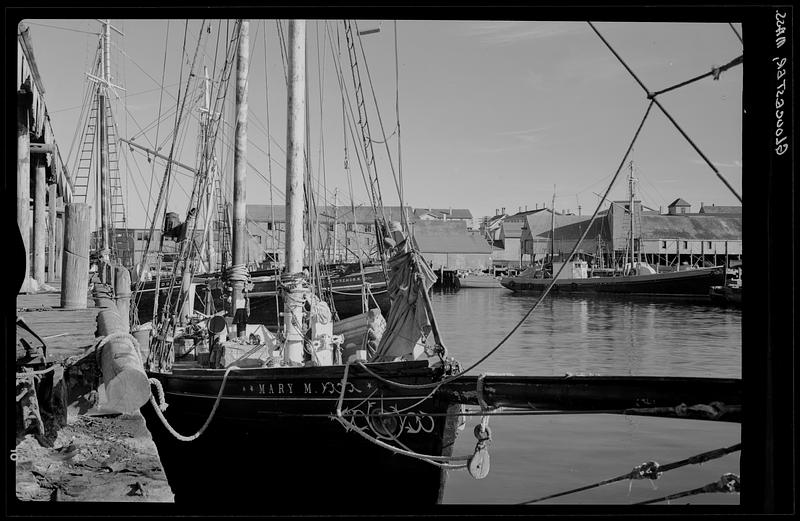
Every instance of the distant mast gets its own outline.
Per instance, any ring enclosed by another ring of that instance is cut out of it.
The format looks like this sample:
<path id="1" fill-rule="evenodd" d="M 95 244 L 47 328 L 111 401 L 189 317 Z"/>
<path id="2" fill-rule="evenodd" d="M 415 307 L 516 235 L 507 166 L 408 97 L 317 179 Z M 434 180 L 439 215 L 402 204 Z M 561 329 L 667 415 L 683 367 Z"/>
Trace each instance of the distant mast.
<path id="1" fill-rule="evenodd" d="M 550 253 L 550 259 L 551 265 L 554 261 L 554 241 L 555 219 L 555 184 L 554 186 L 554 191 L 552 200 L 551 217 L 551 230 Z"/>
<path id="2" fill-rule="evenodd" d="M 629 244 L 630 256 L 630 270 L 633 270 L 634 262 L 634 204 L 633 181 L 633 161 L 631 161 L 629 165 L 630 166 L 629 185 L 629 197 L 630 203 L 629 202 L 630 221 L 630 240 Z"/>
<path id="3" fill-rule="evenodd" d="M 306 93 L 305 84 L 305 20 L 290 20 L 288 34 L 288 95 L 287 122 L 286 209 L 287 215 L 285 253 L 286 259 L 285 271 L 283 275 L 286 292 L 284 300 L 285 332 L 284 360 L 293 363 L 302 363 L 304 351 L 302 327 L 304 290 L 302 277 L 304 244 L 303 235 L 304 195 L 304 170 Z"/>

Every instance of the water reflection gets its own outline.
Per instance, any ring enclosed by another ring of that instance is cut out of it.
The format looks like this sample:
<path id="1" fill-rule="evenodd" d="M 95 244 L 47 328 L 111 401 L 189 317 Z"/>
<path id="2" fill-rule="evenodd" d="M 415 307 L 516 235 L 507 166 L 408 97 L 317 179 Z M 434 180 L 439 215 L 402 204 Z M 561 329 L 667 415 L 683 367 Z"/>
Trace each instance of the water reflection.
<path id="1" fill-rule="evenodd" d="M 607 297 L 593 298 L 560 295 L 547 298 L 496 353 L 474 371 L 544 376 L 584 373 L 603 375 L 741 377 L 741 311 L 680 302 Z M 492 418 L 491 472 L 484 480 L 476 481 L 465 472 L 450 471 L 444 499 L 444 503 L 512 504 L 577 487 L 629 472 L 633 467 L 651 459 L 664 464 L 741 441 L 739 424 L 595 414 Z M 520 320 L 537 299 L 508 292 L 470 289 L 452 293 L 433 293 L 432 300 L 447 348 L 466 368 L 495 346 Z M 735 453 L 716 460 L 663 474 L 654 491 L 648 480 L 626 481 L 549 501 L 542 504 L 630 504 L 705 485 L 718 479 L 725 472 L 739 473 L 739 455 Z M 708 494 L 675 501 L 671 504 L 739 504 L 738 495 Z M 455 454 L 471 454 L 476 444 L 471 431 L 480 418 L 471 417 L 456 444 Z"/>
<path id="2" fill-rule="evenodd" d="M 597 299 L 569 296 L 548 296 L 539 307 L 486 363 L 485 371 L 513 371 L 519 374 L 552 375 L 583 372 L 602 374 L 637 375 L 741 377 L 741 311 L 673 301 L 651 301 L 608 297 Z M 433 293 L 432 300 L 446 343 L 451 353 L 465 365 L 472 363 L 497 344 L 517 323 L 536 301 L 536 297 L 519 295 L 510 292 L 470 289 L 452 293 Z"/>

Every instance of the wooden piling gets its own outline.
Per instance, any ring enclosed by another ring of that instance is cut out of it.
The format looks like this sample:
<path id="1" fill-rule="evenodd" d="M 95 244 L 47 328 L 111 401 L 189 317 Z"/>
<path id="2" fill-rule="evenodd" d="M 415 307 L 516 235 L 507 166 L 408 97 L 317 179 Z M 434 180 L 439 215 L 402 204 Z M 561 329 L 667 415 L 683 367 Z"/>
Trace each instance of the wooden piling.
<path id="1" fill-rule="evenodd" d="M 55 183 L 51 183 L 48 188 L 48 233 L 47 237 L 48 241 L 47 272 L 47 282 L 53 282 L 56 280 L 55 270 L 56 266 L 56 242 L 57 198 L 57 187 Z"/>
<path id="2" fill-rule="evenodd" d="M 18 140 L 17 159 L 17 222 L 25 250 L 24 262 L 25 266 L 25 278 L 20 292 L 26 292 L 30 291 L 30 193 L 30 147 L 29 124 L 29 114 L 30 94 L 21 90 L 18 94 L 17 107 L 17 136 Z"/>
<path id="3" fill-rule="evenodd" d="M 126 414 L 134 414 L 150 399 L 150 384 L 141 359 L 128 336 L 121 336 L 110 340 L 102 346 L 99 356 L 100 364 L 107 400 L 104 408 L 115 410 Z M 128 332 L 128 321 L 123 319 L 114 307 L 100 312 L 97 317 L 97 334 L 102 337 Z"/>
<path id="4" fill-rule="evenodd" d="M 130 322 L 129 317 L 130 309 L 131 287 L 131 278 L 129 270 L 123 266 L 117 265 L 115 271 L 115 299 L 118 312 L 124 323 L 125 331 L 129 333 L 129 326 Z"/>
<path id="5" fill-rule="evenodd" d="M 84 203 L 72 203 L 65 206 L 64 231 L 64 240 L 62 264 L 62 278 L 61 307 L 67 309 L 85 309 L 87 305 L 89 261 L 89 243 L 90 207 Z"/>
<path id="6" fill-rule="evenodd" d="M 64 213 L 62 208 L 60 217 L 57 215 L 55 227 L 55 253 L 54 257 L 55 259 L 54 276 L 60 277 L 62 270 L 63 243 L 64 237 Z M 60 205 L 60 196 L 55 204 Z"/>
<path id="7" fill-rule="evenodd" d="M 39 155 L 36 160 L 34 192 L 33 237 L 33 275 L 37 282 L 41 284 L 45 283 L 45 255 L 46 233 L 46 216 L 45 205 L 46 183 L 46 161 L 45 156 Z"/>

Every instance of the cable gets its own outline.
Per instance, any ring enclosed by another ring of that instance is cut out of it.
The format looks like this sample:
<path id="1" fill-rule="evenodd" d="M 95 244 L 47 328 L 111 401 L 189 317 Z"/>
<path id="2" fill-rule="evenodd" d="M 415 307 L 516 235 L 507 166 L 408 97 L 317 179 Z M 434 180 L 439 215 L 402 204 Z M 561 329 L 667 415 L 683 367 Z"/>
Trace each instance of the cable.
<path id="1" fill-rule="evenodd" d="M 587 22 L 598 36 L 636 81 L 647 94 L 647 98 L 654 102 L 664 114 L 707 164 L 713 170 L 717 176 L 734 195 L 742 203 L 742 198 L 713 164 L 677 123 L 661 104 L 656 97 L 658 93 L 651 93 L 648 89 L 596 28 L 591 22 Z M 732 61 L 728 66 L 734 66 Z M 740 60 L 737 64 L 742 62 Z"/>

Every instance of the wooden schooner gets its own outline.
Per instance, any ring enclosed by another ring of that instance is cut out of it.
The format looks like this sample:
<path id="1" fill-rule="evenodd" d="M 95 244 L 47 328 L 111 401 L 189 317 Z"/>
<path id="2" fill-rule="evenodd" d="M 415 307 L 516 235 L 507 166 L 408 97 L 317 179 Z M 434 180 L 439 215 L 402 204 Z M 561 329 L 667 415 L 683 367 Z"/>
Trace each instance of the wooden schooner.
<path id="1" fill-rule="evenodd" d="M 141 408 L 177 502 L 187 511 L 196 512 L 234 514 L 242 512 L 277 513 L 385 511 L 414 510 L 441 502 L 448 471 L 461 469 L 480 479 L 489 472 L 490 417 L 502 407 L 518 411 L 579 411 L 741 422 L 742 387 L 739 379 L 605 376 L 572 376 L 558 377 L 466 375 L 501 347 L 514 330 L 477 362 L 464 370 L 447 352 L 428 297 L 435 278 L 402 223 L 386 223 L 381 232 L 386 248 L 390 308 L 382 332 L 376 326 L 360 332 L 362 348 L 348 354 L 345 343 L 353 327 L 338 335 L 330 309 L 314 290 L 313 278 L 304 273 L 305 166 L 306 108 L 305 21 L 291 20 L 288 33 L 287 191 L 286 269 L 272 278 L 283 308 L 281 328 L 276 335 L 248 317 L 247 295 L 253 291 L 245 265 L 245 181 L 249 43 L 249 21 L 240 19 L 235 25 L 236 70 L 236 138 L 232 216 L 231 266 L 226 270 L 223 290 L 230 298 L 229 316 L 206 316 L 199 320 L 186 311 L 193 283 L 191 242 L 181 240 L 164 305 L 158 311 L 145 364 L 153 395 Z M 482 419 L 474 432 L 476 443 L 472 454 L 453 455 L 454 442 L 464 424 L 464 406 L 476 407 Z M 206 356 L 183 357 L 188 339 L 210 347 Z M 521 320 L 518 328 L 555 286 L 552 278 L 537 302 Z M 193 208 L 210 178 L 205 174 L 189 207 Z M 352 25 L 344 22 L 350 52 L 354 45 Z"/>

